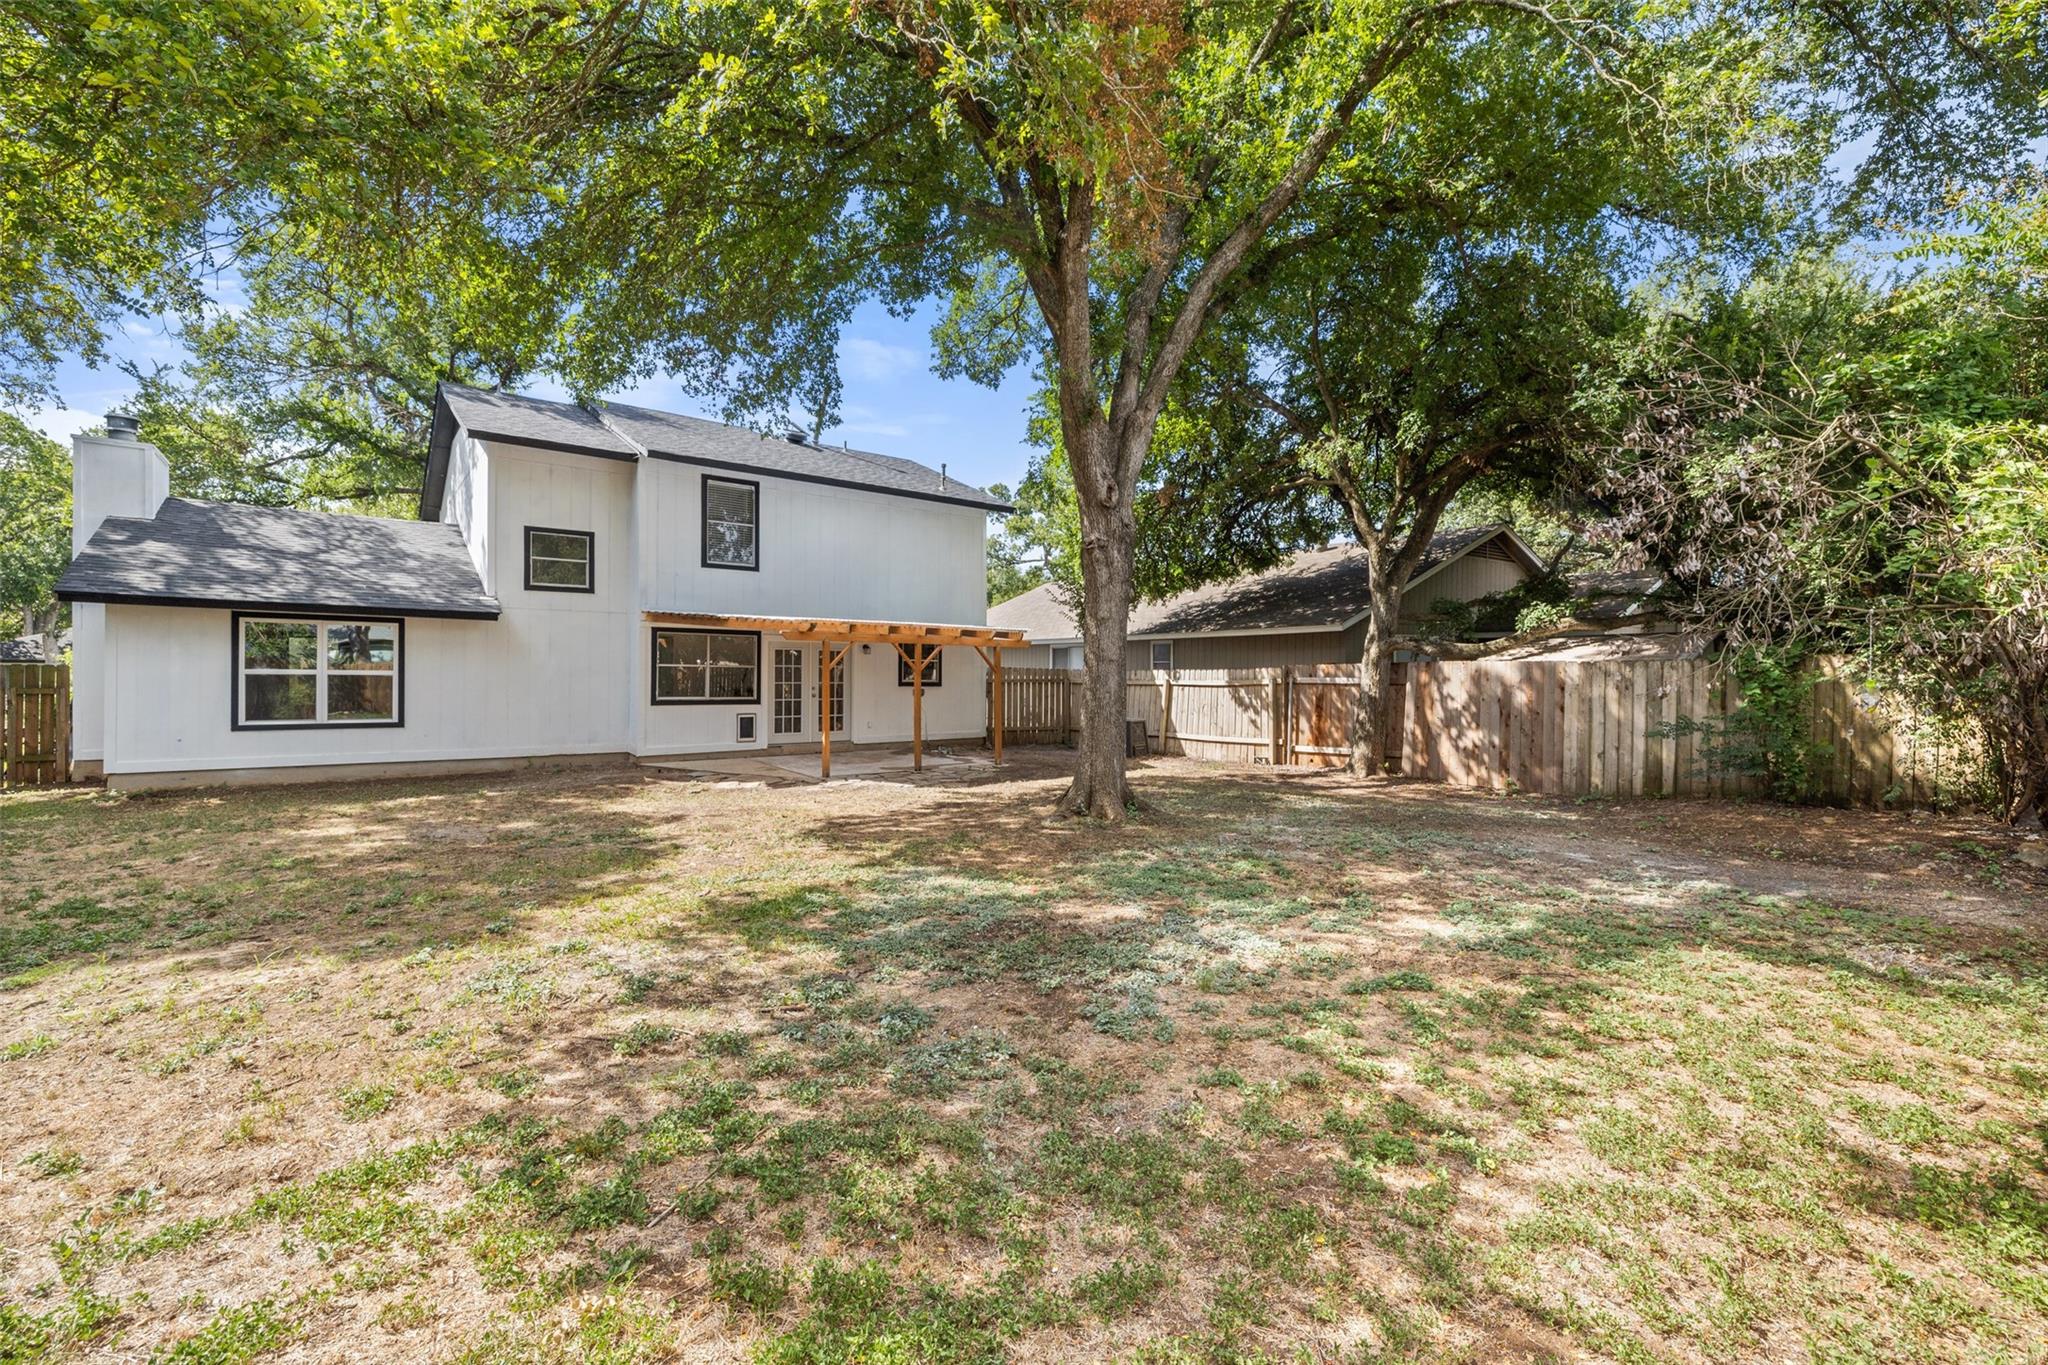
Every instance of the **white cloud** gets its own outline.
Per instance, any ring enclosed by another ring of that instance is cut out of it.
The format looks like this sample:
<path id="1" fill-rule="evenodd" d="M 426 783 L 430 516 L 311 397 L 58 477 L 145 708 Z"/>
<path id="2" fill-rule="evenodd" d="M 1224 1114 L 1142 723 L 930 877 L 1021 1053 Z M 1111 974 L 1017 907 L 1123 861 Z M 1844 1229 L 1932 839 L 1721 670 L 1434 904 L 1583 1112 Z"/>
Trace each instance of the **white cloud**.
<path id="1" fill-rule="evenodd" d="M 842 341 L 839 357 L 841 372 L 848 380 L 870 383 L 888 382 L 919 371 L 925 367 L 925 355 L 911 348 L 860 337 L 850 337 Z"/>
<path id="2" fill-rule="evenodd" d="M 875 436 L 901 438 L 909 435 L 909 428 L 899 423 L 873 421 L 869 422 L 845 423 L 835 429 L 839 434 Z"/>
<path id="3" fill-rule="evenodd" d="M 947 425 L 953 420 L 949 414 L 931 411 L 916 412 L 882 411 L 866 405 L 850 404 L 841 409 L 839 423 L 829 430 L 831 435 L 844 439 L 851 436 L 905 438 L 920 430 L 926 431 Z"/>
<path id="4" fill-rule="evenodd" d="M 101 415 L 71 407 L 58 409 L 37 409 L 26 414 L 25 421 L 30 427 L 59 442 L 66 442 L 83 430 L 100 422 Z"/>

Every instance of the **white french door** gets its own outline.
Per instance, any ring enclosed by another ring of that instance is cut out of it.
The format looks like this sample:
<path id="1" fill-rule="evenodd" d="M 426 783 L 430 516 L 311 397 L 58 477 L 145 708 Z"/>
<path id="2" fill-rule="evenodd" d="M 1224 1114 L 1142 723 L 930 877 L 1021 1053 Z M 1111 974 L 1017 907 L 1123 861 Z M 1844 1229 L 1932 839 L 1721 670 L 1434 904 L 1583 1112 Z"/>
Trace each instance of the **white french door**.
<path id="1" fill-rule="evenodd" d="M 771 742 L 782 743 L 800 742 L 814 734 L 815 703 L 808 697 L 806 655 L 810 650 L 808 646 L 778 645 L 773 648 L 771 662 Z"/>
<path id="2" fill-rule="evenodd" d="M 816 644 L 786 644 L 774 646 L 770 655 L 771 743 L 804 743 L 819 738 L 820 668 L 822 653 Z M 847 684 L 848 670 L 844 652 L 833 669 L 830 709 L 831 733 L 836 737 L 846 735 L 849 708 Z"/>

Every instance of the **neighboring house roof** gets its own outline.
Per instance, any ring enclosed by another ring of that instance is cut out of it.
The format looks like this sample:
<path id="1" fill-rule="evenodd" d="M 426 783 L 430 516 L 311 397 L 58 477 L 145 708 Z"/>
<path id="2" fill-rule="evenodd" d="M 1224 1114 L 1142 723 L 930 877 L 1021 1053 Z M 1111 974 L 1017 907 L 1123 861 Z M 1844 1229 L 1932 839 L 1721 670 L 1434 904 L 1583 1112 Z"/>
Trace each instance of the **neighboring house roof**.
<path id="1" fill-rule="evenodd" d="M 500 604 L 487 594 L 459 530 L 454 525 L 169 498 L 153 518 L 108 517 L 75 558 L 58 583 L 58 596 L 66 601 L 312 611 L 360 611 L 435 617 L 497 618 Z"/>
<path id="2" fill-rule="evenodd" d="M 1604 571 L 1574 575 L 1568 583 L 1576 603 L 1574 618 L 1584 622 L 1615 623 L 1662 615 L 1669 586 L 1663 574 L 1656 571 L 1619 572 Z"/>
<path id="3" fill-rule="evenodd" d="M 982 490 L 911 460 L 784 437 L 630 404 L 602 403 L 594 407 L 445 384 L 439 388 L 420 513 L 422 521 L 439 518 L 451 442 L 457 424 L 483 439 L 612 459 L 633 460 L 642 454 L 688 463 L 982 508 L 994 512 L 1010 511 L 1010 505 Z"/>
<path id="4" fill-rule="evenodd" d="M 1369 568 L 1363 552 L 1353 543 L 1300 552 L 1272 569 L 1192 590 L 1160 602 L 1133 604 L 1127 634 L 1135 639 L 1196 635 L 1343 630 L 1362 618 L 1369 609 Z M 1079 638 L 1073 615 L 1056 586 L 1048 583 L 990 609 L 989 624 L 1024 629 L 1035 643 L 1060 643 Z M 1509 527 L 1494 525 L 1438 534 L 1407 584 L 1409 591 L 1450 563 L 1494 543 L 1533 573 L 1541 569 L 1540 561 Z"/>
<path id="5" fill-rule="evenodd" d="M 12 639 L 0 639 L 0 663 L 29 663 L 38 664 L 46 662 L 41 641 L 35 637 L 21 637 Z"/>

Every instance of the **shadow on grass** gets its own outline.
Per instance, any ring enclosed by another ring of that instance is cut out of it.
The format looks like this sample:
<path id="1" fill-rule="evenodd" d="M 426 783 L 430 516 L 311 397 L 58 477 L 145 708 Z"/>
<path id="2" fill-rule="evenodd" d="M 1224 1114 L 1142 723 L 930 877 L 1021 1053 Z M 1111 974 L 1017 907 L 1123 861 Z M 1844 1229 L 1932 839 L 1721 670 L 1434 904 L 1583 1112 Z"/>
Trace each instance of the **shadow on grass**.
<path id="1" fill-rule="evenodd" d="M 631 769 L 569 769 L 499 781 L 475 777 L 129 796 L 83 794 L 40 802 L 8 823 L 0 897 L 0 981 L 19 986 L 85 958 L 117 960 L 153 953 L 260 953 L 279 946 L 371 957 L 412 952 L 424 942 L 459 944 L 513 926 L 527 909 L 600 895 L 627 894 L 648 884 L 659 858 L 659 830 L 646 812 L 630 806 L 651 779 Z"/>

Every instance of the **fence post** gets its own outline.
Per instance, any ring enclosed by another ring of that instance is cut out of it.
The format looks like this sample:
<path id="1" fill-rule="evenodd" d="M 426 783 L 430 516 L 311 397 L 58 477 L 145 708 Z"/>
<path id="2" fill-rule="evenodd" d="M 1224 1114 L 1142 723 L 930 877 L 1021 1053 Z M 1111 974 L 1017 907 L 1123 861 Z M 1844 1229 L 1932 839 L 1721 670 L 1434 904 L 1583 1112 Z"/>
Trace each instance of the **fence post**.
<path id="1" fill-rule="evenodd" d="M 1269 682 L 1268 711 L 1268 732 L 1269 763 L 1274 766 L 1283 766 L 1287 718 L 1283 713 L 1287 679 L 1291 674 L 1291 669 L 1283 667 Z"/>

